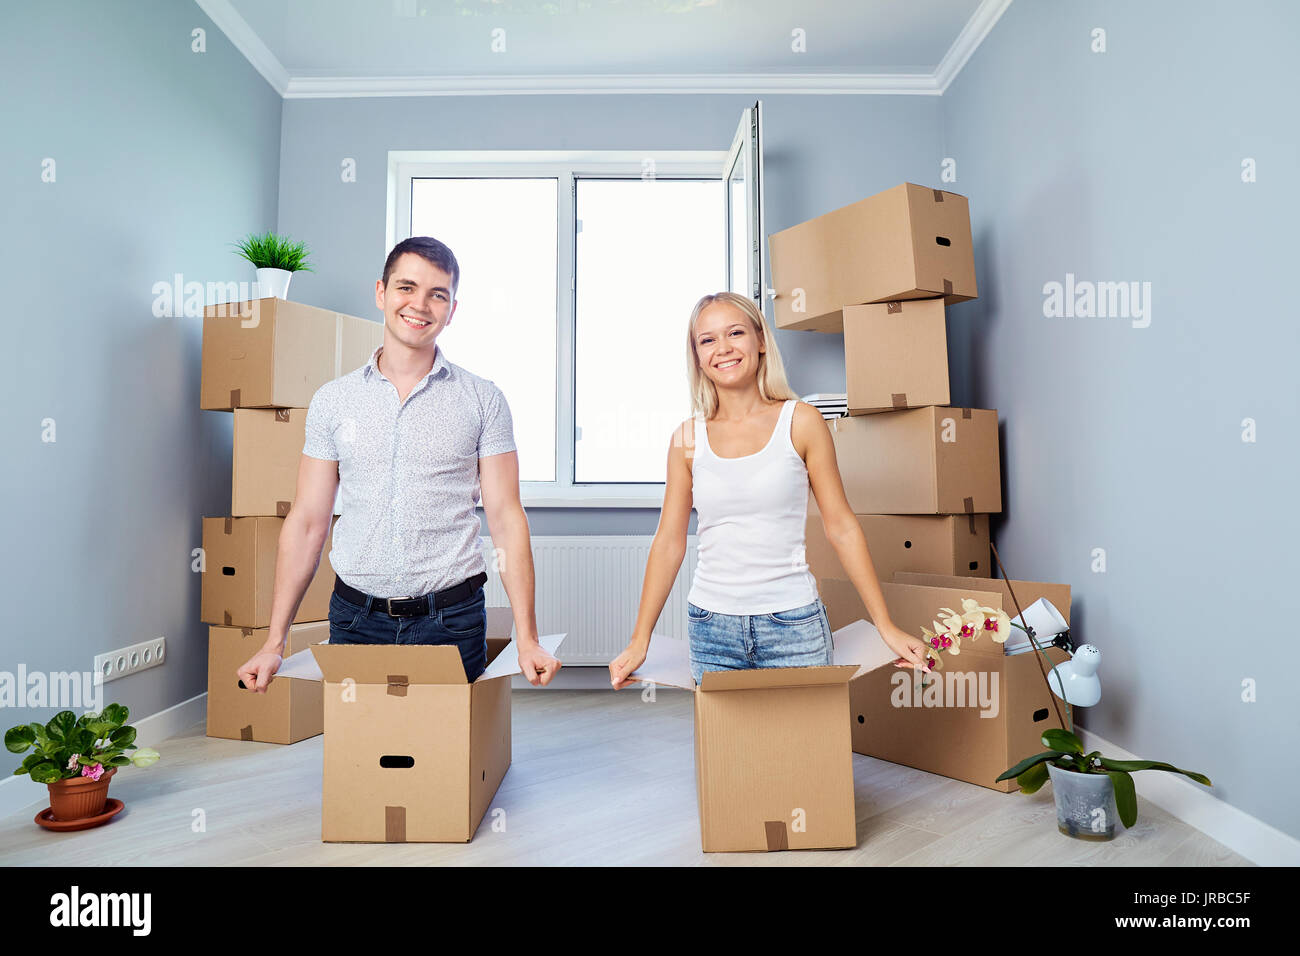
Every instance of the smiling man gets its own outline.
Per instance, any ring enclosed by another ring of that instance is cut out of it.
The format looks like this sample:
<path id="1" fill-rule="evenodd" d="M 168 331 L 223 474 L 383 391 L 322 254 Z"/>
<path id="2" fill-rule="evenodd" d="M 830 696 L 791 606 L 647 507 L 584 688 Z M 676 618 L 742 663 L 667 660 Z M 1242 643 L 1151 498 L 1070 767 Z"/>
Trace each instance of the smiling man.
<path id="1" fill-rule="evenodd" d="M 341 491 L 341 510 L 329 558 L 337 576 L 329 610 L 330 643 L 397 644 L 450 644 L 458 647 L 468 680 L 474 680 L 486 667 L 485 567 L 475 506 L 481 496 L 491 538 L 504 557 L 499 570 L 513 610 L 521 670 L 533 685 L 548 683 L 561 664 L 538 643 L 534 603 L 534 576 L 527 519 L 519 498 L 518 462 L 509 407 L 498 386 L 448 361 L 435 339 L 454 317 L 460 268 L 450 249 L 431 237 L 412 237 L 392 248 L 376 286 L 376 305 L 384 314 L 383 342 L 366 365 L 322 386 L 311 399 L 295 498 L 280 534 L 268 641 L 237 673 L 249 688 L 263 693 L 280 666 L 290 623 L 317 568 L 332 517 L 336 491 Z"/>

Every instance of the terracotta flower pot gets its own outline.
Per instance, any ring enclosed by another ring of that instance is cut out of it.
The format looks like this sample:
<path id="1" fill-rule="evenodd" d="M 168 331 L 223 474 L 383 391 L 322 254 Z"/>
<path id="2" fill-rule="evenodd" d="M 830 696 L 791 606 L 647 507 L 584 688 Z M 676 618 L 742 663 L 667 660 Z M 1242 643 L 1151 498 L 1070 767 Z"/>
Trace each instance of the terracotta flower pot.
<path id="1" fill-rule="evenodd" d="M 55 820 L 66 821 L 90 818 L 104 812 L 109 784 L 117 768 L 107 768 L 97 782 L 88 777 L 69 778 L 46 784 L 49 789 L 51 813 Z"/>

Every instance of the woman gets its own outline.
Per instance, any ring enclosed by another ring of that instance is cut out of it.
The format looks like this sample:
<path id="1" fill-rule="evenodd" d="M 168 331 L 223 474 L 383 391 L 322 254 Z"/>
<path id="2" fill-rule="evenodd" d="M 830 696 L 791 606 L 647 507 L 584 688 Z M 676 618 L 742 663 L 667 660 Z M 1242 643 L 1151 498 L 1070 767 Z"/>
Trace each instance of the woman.
<path id="1" fill-rule="evenodd" d="M 825 665 L 833 662 L 830 626 L 803 554 L 808 487 L 812 487 L 829 539 L 887 646 L 900 656 L 895 666 L 925 668 L 924 643 L 891 623 L 864 537 L 845 497 L 830 432 L 817 409 L 799 401 L 787 384 L 780 355 L 765 319 L 750 299 L 731 292 L 704 296 L 694 307 L 688 327 L 688 362 L 694 418 L 681 423 L 670 443 L 666 492 L 659 525 L 650 551 L 634 633 L 627 648 L 609 664 L 614 689 L 630 685 L 629 676 L 644 662 L 652 632 L 684 558 L 690 510 L 697 509 L 698 563 L 688 599 L 688 631 L 692 672 L 697 684 L 706 670 Z"/>

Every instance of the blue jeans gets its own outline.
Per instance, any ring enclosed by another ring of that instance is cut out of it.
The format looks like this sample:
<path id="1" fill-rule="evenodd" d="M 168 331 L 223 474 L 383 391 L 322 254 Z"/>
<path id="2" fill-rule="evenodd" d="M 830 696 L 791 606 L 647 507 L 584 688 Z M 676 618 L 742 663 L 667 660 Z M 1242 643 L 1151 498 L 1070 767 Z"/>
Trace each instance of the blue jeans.
<path id="1" fill-rule="evenodd" d="M 820 599 L 802 607 L 770 613 L 751 615 L 729 615 L 707 611 L 688 602 L 688 633 L 692 674 L 698 685 L 704 671 L 828 665 L 834 663 L 831 631 L 824 606 Z"/>
<path id="2" fill-rule="evenodd" d="M 337 593 L 332 593 L 328 615 L 331 644 L 394 644 L 455 645 L 459 650 L 468 682 L 474 681 L 486 668 L 486 618 L 484 589 L 480 587 L 465 601 L 438 609 L 431 614 L 411 617 L 391 617 L 383 607 L 363 607 L 344 599 Z M 373 605 L 373 598 L 366 603 Z"/>

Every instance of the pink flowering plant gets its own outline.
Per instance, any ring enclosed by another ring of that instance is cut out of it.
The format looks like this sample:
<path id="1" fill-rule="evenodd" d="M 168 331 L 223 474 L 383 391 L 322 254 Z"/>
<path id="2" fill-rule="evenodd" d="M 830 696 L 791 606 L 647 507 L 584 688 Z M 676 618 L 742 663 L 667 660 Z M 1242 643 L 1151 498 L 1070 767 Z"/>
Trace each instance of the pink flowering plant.
<path id="1" fill-rule="evenodd" d="M 125 705 L 109 704 L 101 713 L 88 713 L 78 718 L 73 711 L 61 711 L 44 725 L 36 722 L 14 726 L 5 732 L 4 740 L 7 751 L 18 754 L 34 748 L 15 771 L 15 775 L 28 775 L 38 783 L 49 783 L 76 777 L 87 777 L 97 782 L 107 769 L 133 764 L 142 767 L 151 765 L 159 759 L 159 753 L 151 748 L 139 748 L 135 743 L 136 729 L 126 724 L 129 714 Z"/>
<path id="2" fill-rule="evenodd" d="M 939 608 L 939 618 L 933 621 L 934 630 L 922 627 L 926 648 L 926 670 L 943 669 L 942 653 L 958 655 L 963 640 L 974 641 L 987 634 L 994 643 L 1004 643 L 1009 635 L 1010 627 L 1015 626 L 1003 610 L 979 605 L 974 599 L 966 598 L 962 600 L 962 610 L 960 614 L 948 608 Z"/>

